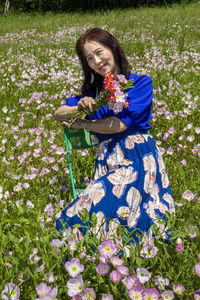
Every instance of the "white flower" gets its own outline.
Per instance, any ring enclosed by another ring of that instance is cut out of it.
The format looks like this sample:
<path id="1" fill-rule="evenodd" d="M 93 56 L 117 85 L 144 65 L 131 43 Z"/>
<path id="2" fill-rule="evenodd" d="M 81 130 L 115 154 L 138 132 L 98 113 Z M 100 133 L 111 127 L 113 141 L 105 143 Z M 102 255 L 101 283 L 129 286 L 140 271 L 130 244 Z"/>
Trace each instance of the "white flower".
<path id="1" fill-rule="evenodd" d="M 6 114 L 8 111 L 7 107 L 6 106 L 2 108 L 2 111 Z"/>
<path id="2" fill-rule="evenodd" d="M 137 276 L 140 281 L 142 284 L 149 281 L 150 277 L 151 277 L 151 273 L 144 268 L 137 268 Z"/>
<path id="3" fill-rule="evenodd" d="M 84 271 L 84 265 L 80 264 L 80 262 L 78 258 L 71 258 L 73 259 L 69 262 L 66 262 L 65 265 L 65 267 L 71 277 L 75 277 L 80 273 Z"/>
<path id="4" fill-rule="evenodd" d="M 82 290 L 83 292 L 84 286 L 84 282 L 83 284 L 82 276 L 78 276 L 75 278 L 71 278 L 67 283 L 68 291 L 68 295 L 71 297 L 75 296 L 81 292 Z"/>

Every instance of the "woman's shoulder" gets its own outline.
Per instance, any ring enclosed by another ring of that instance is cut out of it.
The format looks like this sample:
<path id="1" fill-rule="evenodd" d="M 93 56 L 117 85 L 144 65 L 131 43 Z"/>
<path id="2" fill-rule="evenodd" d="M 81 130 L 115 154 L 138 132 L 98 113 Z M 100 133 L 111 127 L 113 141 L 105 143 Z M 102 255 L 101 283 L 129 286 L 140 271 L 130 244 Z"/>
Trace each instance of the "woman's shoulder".
<path id="1" fill-rule="evenodd" d="M 135 74 L 131 72 L 130 75 L 129 79 L 131 80 L 131 78 L 134 82 L 135 85 L 135 82 L 146 81 L 152 82 L 151 76 L 150 78 L 148 75 L 141 75 Z"/>
<path id="2" fill-rule="evenodd" d="M 132 73 L 131 72 L 129 79 L 130 81 L 132 78 L 133 82 L 133 86 L 134 88 L 129 90 L 129 92 L 134 94 L 140 92 L 138 93 L 142 92 L 143 93 L 145 91 L 152 91 L 153 89 L 152 79 L 147 75 L 140 75 Z"/>

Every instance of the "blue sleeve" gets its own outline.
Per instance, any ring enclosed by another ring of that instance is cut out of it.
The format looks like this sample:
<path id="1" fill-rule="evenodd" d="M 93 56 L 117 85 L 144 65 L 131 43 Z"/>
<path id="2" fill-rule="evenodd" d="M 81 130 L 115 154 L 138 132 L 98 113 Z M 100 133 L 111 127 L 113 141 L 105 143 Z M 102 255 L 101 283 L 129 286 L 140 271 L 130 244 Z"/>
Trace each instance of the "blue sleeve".
<path id="1" fill-rule="evenodd" d="M 135 86 L 133 88 L 128 90 L 127 102 L 128 101 L 129 102 L 129 106 L 128 108 L 124 108 L 121 112 L 115 115 L 117 117 L 127 125 L 127 129 L 134 129 L 132 128 L 139 129 L 149 129 L 152 127 L 148 124 L 151 119 L 151 108 L 153 96 L 153 87 L 151 78 L 145 75 L 136 75 L 130 77 L 134 77 L 133 86 Z"/>
<path id="2" fill-rule="evenodd" d="M 78 101 L 82 98 L 82 95 L 77 95 L 79 96 L 71 97 L 67 97 L 66 102 L 65 106 L 66 105 L 71 106 L 77 106 L 78 105 Z"/>

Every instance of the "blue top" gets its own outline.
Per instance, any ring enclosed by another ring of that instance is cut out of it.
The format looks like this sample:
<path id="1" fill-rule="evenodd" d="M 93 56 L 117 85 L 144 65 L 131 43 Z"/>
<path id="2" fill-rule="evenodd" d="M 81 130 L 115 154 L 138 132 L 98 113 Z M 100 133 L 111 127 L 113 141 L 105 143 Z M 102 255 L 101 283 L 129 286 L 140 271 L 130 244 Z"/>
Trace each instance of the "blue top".
<path id="1" fill-rule="evenodd" d="M 124 109 L 120 112 L 116 114 L 111 110 L 109 110 L 108 105 L 102 107 L 92 115 L 90 114 L 87 118 L 91 120 L 102 119 L 110 116 L 114 116 L 118 118 L 126 124 L 128 133 L 132 130 L 135 132 L 138 131 L 148 131 L 152 126 L 148 124 L 151 119 L 151 109 L 153 94 L 153 90 L 152 81 L 150 77 L 145 75 L 138 75 L 131 73 L 129 79 L 133 79 L 133 85 L 134 87 L 125 91 L 127 94 L 127 100 L 129 103 L 129 107 Z M 82 98 L 82 95 L 72 97 L 68 97 L 66 100 L 66 104 L 70 106 L 74 106 L 78 105 L 78 101 Z M 96 133 L 97 137 L 101 139 L 101 137 L 106 135 Z"/>

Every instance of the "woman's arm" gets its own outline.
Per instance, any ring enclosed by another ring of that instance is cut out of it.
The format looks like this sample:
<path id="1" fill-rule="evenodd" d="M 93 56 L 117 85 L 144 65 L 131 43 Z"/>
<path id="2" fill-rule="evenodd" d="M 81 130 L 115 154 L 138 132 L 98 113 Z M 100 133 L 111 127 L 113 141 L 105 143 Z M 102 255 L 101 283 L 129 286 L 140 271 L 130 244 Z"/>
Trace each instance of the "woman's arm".
<path id="1" fill-rule="evenodd" d="M 93 111 L 93 106 L 96 104 L 94 99 L 91 97 L 83 97 L 76 103 L 79 105 L 74 106 L 64 105 L 58 108 L 55 113 L 54 117 L 55 121 L 69 120 L 74 117 L 72 115 L 71 112 L 76 111 L 81 108 L 88 108 L 92 113 Z"/>
<path id="2" fill-rule="evenodd" d="M 72 112 L 72 111 L 76 111 L 78 110 L 78 106 L 72 106 L 64 105 L 60 107 L 56 110 L 56 111 L 54 115 L 54 117 L 55 121 L 70 120 L 70 119 L 72 116 L 72 114 L 66 114 Z"/>
<path id="3" fill-rule="evenodd" d="M 117 133 L 122 132 L 127 129 L 127 127 L 125 123 L 116 117 L 115 116 L 111 116 L 106 118 L 98 120 L 91 120 L 79 119 L 70 125 L 69 122 L 65 121 L 62 122 L 62 124 L 67 126 L 68 127 L 76 129 L 84 129 L 98 133 L 103 134 L 113 134 Z"/>
<path id="4" fill-rule="evenodd" d="M 70 112 L 75 111 L 77 111 L 79 107 L 88 108 L 89 108 L 92 113 L 93 109 L 93 105 L 95 105 L 95 102 L 93 98 L 89 97 L 84 97 L 79 100 L 78 105 L 79 106 L 70 106 L 66 105 L 62 106 L 56 110 L 55 115 L 55 121 L 59 121 L 64 125 L 71 128 L 78 129 L 84 129 L 98 133 L 103 134 L 112 134 L 122 132 L 127 129 L 127 127 L 125 123 L 118 118 L 114 116 L 111 116 L 106 118 L 94 120 L 77 119 L 76 121 L 71 124 L 67 121 L 69 121 L 73 118 L 73 114 L 70 114 Z"/>

